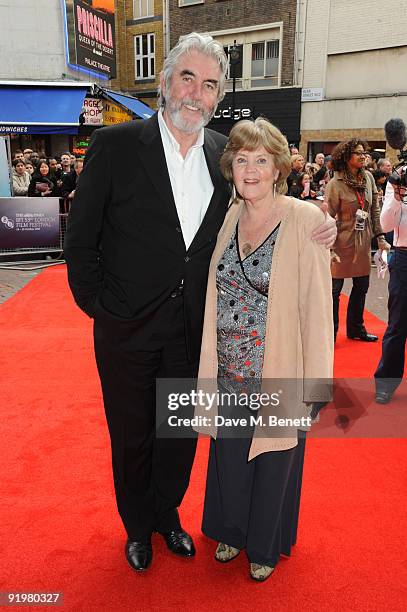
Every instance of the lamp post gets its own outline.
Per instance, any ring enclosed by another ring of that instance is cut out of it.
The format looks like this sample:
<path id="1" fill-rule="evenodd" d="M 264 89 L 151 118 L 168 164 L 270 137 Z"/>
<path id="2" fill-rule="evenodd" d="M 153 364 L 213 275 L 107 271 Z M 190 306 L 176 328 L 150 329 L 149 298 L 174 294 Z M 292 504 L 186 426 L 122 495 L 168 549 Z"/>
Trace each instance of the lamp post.
<path id="1" fill-rule="evenodd" d="M 232 121 L 234 121 L 235 111 L 235 101 L 236 79 L 236 65 L 240 62 L 240 58 L 241 54 L 239 46 L 238 47 L 236 43 L 235 39 L 232 47 L 229 51 L 229 57 L 231 69 L 233 86 L 232 89 Z"/>

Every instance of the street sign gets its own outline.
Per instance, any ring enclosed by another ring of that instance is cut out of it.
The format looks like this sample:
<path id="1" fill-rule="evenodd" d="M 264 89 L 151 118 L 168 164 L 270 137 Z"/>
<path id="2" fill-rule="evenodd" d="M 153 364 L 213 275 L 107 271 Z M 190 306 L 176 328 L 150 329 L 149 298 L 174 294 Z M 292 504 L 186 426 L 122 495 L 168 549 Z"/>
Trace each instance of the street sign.
<path id="1" fill-rule="evenodd" d="M 322 101 L 324 98 L 324 92 L 323 88 L 303 88 L 301 92 L 301 101 L 303 102 Z"/>

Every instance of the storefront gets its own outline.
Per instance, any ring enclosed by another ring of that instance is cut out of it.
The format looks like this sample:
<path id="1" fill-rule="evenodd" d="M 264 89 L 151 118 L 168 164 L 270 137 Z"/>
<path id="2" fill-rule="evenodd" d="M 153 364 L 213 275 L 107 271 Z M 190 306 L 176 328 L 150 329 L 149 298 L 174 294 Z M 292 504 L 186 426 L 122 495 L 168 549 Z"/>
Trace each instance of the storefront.
<path id="1" fill-rule="evenodd" d="M 92 84 L 87 82 L 69 83 L 60 82 L 56 83 L 15 81 L 16 82 L 0 82 L 0 134 L 9 135 L 12 151 L 18 148 L 31 148 L 43 155 L 55 155 L 55 148 L 66 149 L 69 144 L 69 136 L 77 133 L 85 97 Z"/>
<path id="2" fill-rule="evenodd" d="M 389 156 L 395 163 L 395 152 L 388 148 L 387 142 L 383 139 L 383 130 L 374 130 L 360 129 L 356 130 L 318 130 L 318 132 L 302 132 L 300 152 L 307 161 L 314 161 L 316 154 L 321 153 L 325 155 L 331 154 L 336 146 L 340 142 L 353 138 L 357 138 L 366 142 L 370 151 L 376 151 L 382 157 Z"/>
<path id="3" fill-rule="evenodd" d="M 135 118 L 146 119 L 155 112 L 136 98 L 101 88 L 93 83 L 79 82 L 16 82 L 0 82 L 0 135 L 9 135 L 12 154 L 17 149 L 31 148 L 44 157 L 59 156 L 66 151 L 70 151 L 79 156 L 84 154 L 93 131 L 99 127 L 131 120 Z"/>
<path id="4" fill-rule="evenodd" d="M 385 139 L 384 125 L 392 117 L 404 117 L 407 111 L 407 95 L 403 94 L 383 95 L 362 95 L 354 96 L 346 95 L 327 98 L 323 89 L 308 89 L 303 90 L 301 117 L 301 138 L 300 153 L 308 160 L 314 159 L 316 153 L 331 154 L 336 144 L 355 138 L 366 141 L 371 151 L 375 151 L 383 157 L 388 157 L 393 163 L 397 163 L 397 152 L 390 148 Z"/>
<path id="5" fill-rule="evenodd" d="M 80 127 L 77 135 L 71 137 L 70 145 L 68 150 L 77 156 L 84 156 L 92 135 L 95 130 L 103 126 L 107 126 L 130 121 L 134 119 L 146 119 L 152 116 L 156 112 L 137 99 L 132 97 L 95 86 L 93 90 L 95 95 L 87 95 L 84 101 L 83 110 L 83 116 L 84 122 Z"/>
<path id="6" fill-rule="evenodd" d="M 218 108 L 208 127 L 227 135 L 234 124 L 241 119 L 252 119 L 262 116 L 267 118 L 282 131 L 290 142 L 299 143 L 300 137 L 301 93 L 301 88 L 285 88 L 242 91 L 236 91 L 233 105 L 233 94 L 228 92 Z"/>

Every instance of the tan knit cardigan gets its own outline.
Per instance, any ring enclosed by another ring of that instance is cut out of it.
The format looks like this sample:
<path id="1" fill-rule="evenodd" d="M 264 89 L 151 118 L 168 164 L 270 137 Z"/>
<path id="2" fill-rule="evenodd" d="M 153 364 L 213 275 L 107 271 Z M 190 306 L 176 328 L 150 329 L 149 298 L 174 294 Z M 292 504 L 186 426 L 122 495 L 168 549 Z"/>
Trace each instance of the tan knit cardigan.
<path id="1" fill-rule="evenodd" d="M 323 214 L 315 205 L 286 197 L 287 208 L 281 223 L 273 254 L 269 285 L 264 358 L 262 377 L 262 391 L 267 393 L 276 392 L 274 380 L 288 382 L 284 388 L 286 414 L 308 416 L 310 409 L 308 403 L 315 401 L 329 401 L 331 397 L 331 382 L 333 370 L 333 343 L 332 298 L 329 250 L 312 240 L 310 233 L 325 220 Z M 212 392 L 216 391 L 218 370 L 217 349 L 217 300 L 216 277 L 217 265 L 234 232 L 245 203 L 231 204 L 219 234 L 210 264 L 206 300 L 205 314 L 198 380 L 198 389 Z M 267 425 L 262 427 L 256 425 L 249 453 L 249 460 L 264 452 L 289 449 L 297 445 L 297 430 L 280 428 L 277 435 L 275 426 L 271 430 Z M 217 413 L 217 404 L 209 412 L 206 405 L 197 406 L 195 414 L 210 417 L 211 424 L 207 426 L 197 426 L 196 430 L 210 435 L 216 439 L 217 429 L 213 418 Z M 280 407 L 279 414 L 283 414 L 285 409 Z"/>

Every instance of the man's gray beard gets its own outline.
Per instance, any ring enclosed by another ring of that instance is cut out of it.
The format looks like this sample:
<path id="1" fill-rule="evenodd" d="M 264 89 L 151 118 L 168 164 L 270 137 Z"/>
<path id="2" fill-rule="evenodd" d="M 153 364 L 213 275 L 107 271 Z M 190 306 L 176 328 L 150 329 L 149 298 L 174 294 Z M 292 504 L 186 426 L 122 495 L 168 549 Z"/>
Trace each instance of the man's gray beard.
<path id="1" fill-rule="evenodd" d="M 166 98 L 165 110 L 167 111 L 173 125 L 179 130 L 188 134 L 193 134 L 198 132 L 209 123 L 215 112 L 216 106 L 211 111 L 207 112 L 201 110 L 201 120 L 193 123 L 188 121 L 181 116 L 181 111 L 182 105 L 187 104 L 201 109 L 201 104 L 196 104 L 193 100 L 185 99 L 181 102 L 176 103 L 172 103 L 171 98 Z"/>

